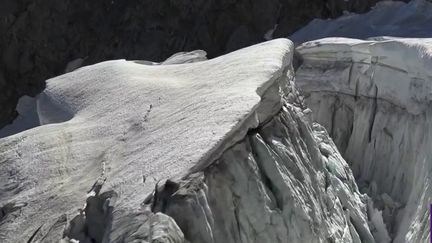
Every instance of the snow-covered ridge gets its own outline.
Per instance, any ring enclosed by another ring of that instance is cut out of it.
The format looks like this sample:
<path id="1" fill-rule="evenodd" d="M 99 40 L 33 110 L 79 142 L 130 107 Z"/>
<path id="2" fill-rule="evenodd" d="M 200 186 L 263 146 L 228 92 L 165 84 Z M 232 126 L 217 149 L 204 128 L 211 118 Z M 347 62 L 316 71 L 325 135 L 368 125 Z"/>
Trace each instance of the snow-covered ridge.
<path id="1" fill-rule="evenodd" d="M 143 112 L 141 120 L 151 131 L 155 125 L 157 130 L 178 135 L 185 127 L 172 125 L 176 122 L 186 119 L 196 124 L 183 135 L 189 138 L 180 141 L 193 144 L 187 141 L 206 140 L 211 137 L 209 142 L 201 147 L 191 148 L 196 159 L 174 155 L 182 161 L 195 161 L 198 167 L 203 163 L 211 162 L 225 150 L 244 136 L 248 130 L 254 128 L 271 117 L 280 110 L 279 82 L 287 82 L 286 73 L 291 64 L 293 45 L 287 39 L 280 39 L 273 42 L 261 44 L 232 53 L 223 57 L 196 63 L 185 66 L 181 64 L 166 66 L 180 58 L 176 55 L 159 65 L 142 65 L 122 60 L 102 63 L 79 70 L 70 75 L 67 74 L 48 81 L 46 90 L 41 94 L 38 103 L 38 113 L 41 124 L 54 123 L 71 119 L 72 124 L 75 120 L 98 121 L 106 117 L 110 122 L 122 126 L 124 121 L 131 116 L 138 116 L 137 111 Z M 161 147 L 166 147 L 170 143 L 175 142 L 168 138 Z M 196 58 L 193 52 L 180 55 L 190 55 L 188 60 Z M 212 131 L 207 134 L 201 132 L 211 127 Z M 125 110 L 123 101 L 126 102 L 129 110 Z M 173 110 L 178 111 L 173 114 L 167 113 Z M 215 108 L 209 111 L 207 106 Z M 194 152 L 203 150 L 203 154 Z M 125 100 L 117 100 L 117 96 Z M 124 90 L 126 94 L 118 93 Z M 226 109 L 231 111 L 226 115 Z M 179 152 L 175 150 L 170 153 Z"/>
<path id="2" fill-rule="evenodd" d="M 110 61 L 79 69 L 48 81 L 47 89 L 38 98 L 38 119 L 43 125 L 0 139 L 0 241 L 5 242 L 121 242 L 226 243 L 299 242 L 385 242 L 389 239 L 380 214 L 373 211 L 369 197 L 360 193 L 350 169 L 323 127 L 310 121 L 310 110 L 305 107 L 295 86 L 292 68 L 293 44 L 287 40 L 274 40 L 207 61 L 202 60 L 202 52 L 179 54 L 161 65 L 149 62 Z"/>
<path id="3" fill-rule="evenodd" d="M 293 45 L 289 40 L 280 39 L 240 50 L 212 60 L 185 64 L 163 65 L 146 65 L 122 60 L 105 62 L 77 70 L 47 81 L 47 89 L 38 97 L 38 116 L 42 125 L 0 140 L 0 189 L 1 207 L 8 205 L 21 211 L 18 220 L 2 215 L 2 225 L 0 229 L 0 241 L 5 242 L 16 240 L 19 234 L 19 241 L 26 241 L 41 227 L 47 227 L 46 222 L 60 220 L 64 213 L 69 220 L 84 205 L 88 196 L 112 191 L 117 193 L 113 224 L 124 218 L 126 213 L 138 212 L 143 201 L 154 189 L 157 181 L 184 176 L 191 171 L 202 169 L 220 156 L 224 150 L 244 137 L 249 129 L 256 128 L 281 110 L 280 84 L 288 81 L 287 71 L 291 66 Z M 12 213 L 9 209 L 5 206 L 5 212 Z M 101 182 L 104 186 L 100 192 Z"/>
<path id="4" fill-rule="evenodd" d="M 375 205 L 382 211 L 385 222 L 394 242 L 423 242 L 430 238 L 428 229 L 429 205 L 432 199 L 431 179 L 432 167 L 430 151 L 432 144 L 431 106 L 432 96 L 432 39 L 410 39 L 383 37 L 368 41 L 340 38 L 329 38 L 306 43 L 296 48 L 302 60 L 296 72 L 296 84 L 306 95 L 306 102 L 313 112 L 314 120 L 325 126 L 351 168 L 362 189 L 375 199 Z"/>

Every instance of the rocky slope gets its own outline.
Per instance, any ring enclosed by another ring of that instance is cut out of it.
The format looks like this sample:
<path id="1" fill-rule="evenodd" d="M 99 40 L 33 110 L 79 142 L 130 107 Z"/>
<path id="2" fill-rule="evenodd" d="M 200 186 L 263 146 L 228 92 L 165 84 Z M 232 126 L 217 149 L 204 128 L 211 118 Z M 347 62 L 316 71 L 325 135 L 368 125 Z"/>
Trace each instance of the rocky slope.
<path id="1" fill-rule="evenodd" d="M 366 41 L 341 38 L 329 38 L 306 43 L 297 48 L 302 60 L 296 74 L 297 85 L 306 94 L 306 103 L 314 112 L 313 119 L 326 127 L 344 157 L 350 165 L 361 189 L 371 195 L 383 214 L 386 225 L 394 242 L 427 242 L 429 238 L 429 205 L 432 199 L 431 181 L 432 159 L 430 152 L 432 140 L 431 114 L 432 90 L 432 39 L 379 38 Z"/>
<path id="2" fill-rule="evenodd" d="M 344 10 L 355 12 L 365 12 L 379 0 L 270 0 L 188 1 L 154 0 L 124 0 L 120 1 L 106 0 L 80 2 L 69 0 L 2 0 L 0 10 L 0 128 L 11 121 L 16 115 L 15 108 L 18 98 L 24 95 L 35 95 L 43 90 L 44 80 L 63 73 L 68 63 L 74 61 L 73 66 L 93 64 L 101 61 L 119 58 L 152 60 L 159 61 L 164 59 L 174 52 L 204 49 L 212 57 L 256 43 L 272 37 L 286 37 L 315 18 L 326 18 L 340 16 Z"/>
<path id="3" fill-rule="evenodd" d="M 359 192 L 352 173 L 323 127 L 310 121 L 310 109 L 305 107 L 294 85 L 292 66 L 293 44 L 284 38 L 237 51 L 221 57 L 206 61 L 197 53 L 179 54 L 163 65 L 148 62 L 111 61 L 83 68 L 48 81 L 47 87 L 37 100 L 38 127 L 0 139 L 0 207 L 0 242 L 75 242 L 216 242 L 387 242 L 389 238 L 380 213 L 375 210 L 368 196 Z"/>

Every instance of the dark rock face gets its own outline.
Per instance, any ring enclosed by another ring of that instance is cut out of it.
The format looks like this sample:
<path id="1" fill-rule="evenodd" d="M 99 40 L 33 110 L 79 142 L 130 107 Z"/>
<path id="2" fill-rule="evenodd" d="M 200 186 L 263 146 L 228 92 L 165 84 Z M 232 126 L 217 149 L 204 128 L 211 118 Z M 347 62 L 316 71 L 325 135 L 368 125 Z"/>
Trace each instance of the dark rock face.
<path id="1" fill-rule="evenodd" d="M 42 90 L 46 79 L 62 73 L 67 63 L 77 58 L 83 58 L 85 65 L 108 59 L 125 58 L 129 59 L 164 60 L 170 53 L 200 49 L 204 49 L 212 57 L 249 45 L 263 41 L 265 33 L 275 27 L 273 37 L 287 36 L 314 18 L 324 18 L 340 16 L 344 10 L 359 12 L 364 12 L 379 0 L 307 0 L 256 0 L 252 1 L 240 0 L 181 0 L 98 0 L 94 1 L 52 0 L 0 0 L 0 128 L 11 121 L 16 115 L 15 108 L 18 98 L 24 95 L 35 95 Z"/>

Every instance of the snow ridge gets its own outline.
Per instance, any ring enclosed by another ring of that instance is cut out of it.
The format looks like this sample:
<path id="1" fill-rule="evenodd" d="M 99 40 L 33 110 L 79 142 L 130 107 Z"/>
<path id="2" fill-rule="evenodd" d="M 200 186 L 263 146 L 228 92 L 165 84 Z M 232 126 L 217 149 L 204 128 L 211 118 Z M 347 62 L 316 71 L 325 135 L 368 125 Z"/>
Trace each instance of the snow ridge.
<path id="1" fill-rule="evenodd" d="M 46 90 L 38 97 L 37 103 L 40 126 L 0 139 L 1 174 L 0 185 L 1 205 L 28 205 L 20 208 L 19 220 L 13 220 L 13 213 L 3 218 L 0 232 L 1 242 L 17 241 L 26 241 L 34 234 L 53 227 L 49 222 L 79 222 L 80 227 L 71 227 L 67 232 L 80 232 L 79 228 L 89 227 L 92 221 L 99 217 L 110 217 L 112 236 L 125 234 L 124 218 L 148 217 L 141 211 L 141 204 L 154 189 L 156 183 L 172 178 L 179 178 L 208 166 L 225 150 L 246 135 L 247 131 L 266 121 L 281 109 L 281 100 L 278 83 L 288 79 L 286 71 L 290 68 L 293 49 L 293 44 L 284 38 L 240 50 L 212 60 L 202 61 L 202 52 L 191 53 L 192 60 L 198 58 L 198 62 L 183 64 L 175 64 L 191 58 L 178 56 L 167 65 L 147 65 L 125 60 L 108 61 L 76 70 L 48 81 Z M 75 215 L 77 210 L 93 212 L 98 210 L 98 205 L 115 201 L 115 207 L 104 214 L 86 219 Z"/>

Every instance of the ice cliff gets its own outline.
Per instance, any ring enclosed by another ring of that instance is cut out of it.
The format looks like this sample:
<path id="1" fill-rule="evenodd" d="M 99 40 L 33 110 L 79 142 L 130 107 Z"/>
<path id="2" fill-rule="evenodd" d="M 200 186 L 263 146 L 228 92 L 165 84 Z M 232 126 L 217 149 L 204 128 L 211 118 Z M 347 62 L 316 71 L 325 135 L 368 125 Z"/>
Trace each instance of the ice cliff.
<path id="1" fill-rule="evenodd" d="M 243 49 L 211 60 L 204 60 L 202 52 L 185 53 L 174 56 L 161 65 L 149 62 L 116 60 L 85 67 L 47 81 L 47 87 L 37 100 L 37 118 L 39 126 L 0 139 L 0 242 L 9 242 L 257 242 L 384 242 L 389 240 L 386 228 L 368 196 L 359 192 L 352 172 L 323 127 L 311 121 L 311 113 L 296 89 L 292 66 L 293 44 L 284 38 Z M 403 146 L 414 145 L 409 136 Z"/>
<path id="2" fill-rule="evenodd" d="M 353 39 L 337 38 L 330 38 L 308 42 L 297 48 L 299 60 L 296 75 L 296 85 L 304 92 L 307 104 L 313 111 L 313 120 L 324 125 L 345 159 L 350 165 L 361 189 L 373 198 L 376 206 L 381 211 L 388 230 L 395 242 L 429 242 L 429 205 L 432 200 L 431 178 L 432 168 L 432 159 L 430 150 L 432 145 L 432 114 L 431 110 L 432 94 L 432 39 L 381 38 L 366 41 Z"/>

